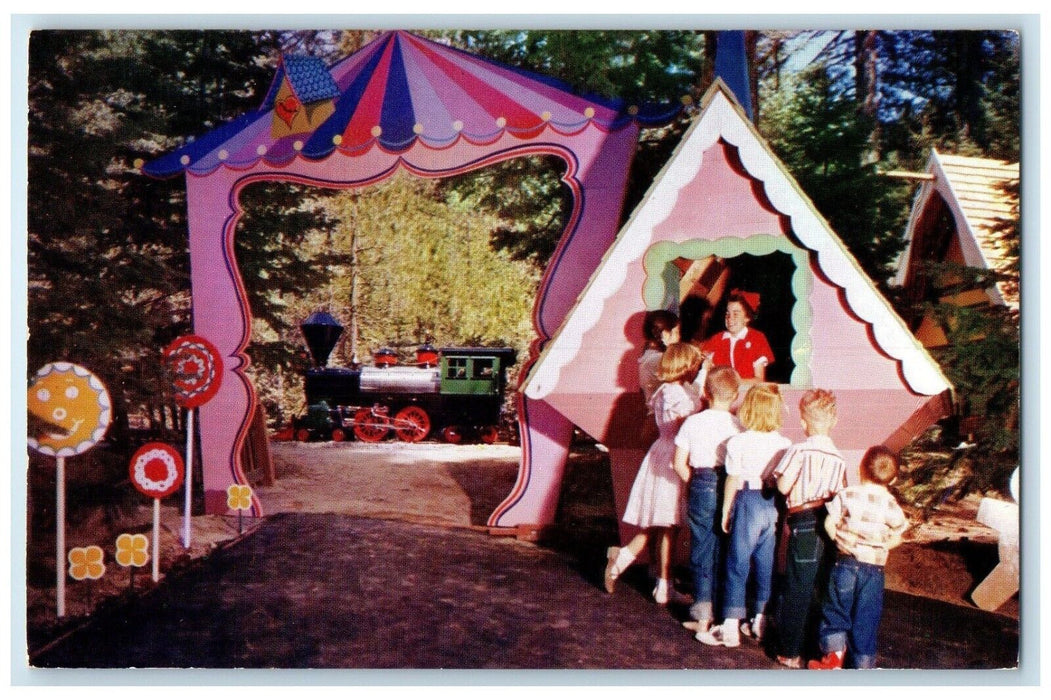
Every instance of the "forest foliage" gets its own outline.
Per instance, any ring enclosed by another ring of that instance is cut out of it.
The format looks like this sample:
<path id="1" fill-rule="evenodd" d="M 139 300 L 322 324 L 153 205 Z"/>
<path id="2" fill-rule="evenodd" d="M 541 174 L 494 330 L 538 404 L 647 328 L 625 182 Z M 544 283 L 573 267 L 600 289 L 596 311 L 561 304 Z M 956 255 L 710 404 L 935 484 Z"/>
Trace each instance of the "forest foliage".
<path id="1" fill-rule="evenodd" d="M 157 357 L 169 340 L 192 329 L 183 180 L 150 180 L 134 167 L 259 105 L 282 52 L 311 53 L 331 62 L 369 41 L 376 32 L 102 31 L 37 31 L 31 36 L 29 57 L 28 372 L 59 358 L 92 367 L 116 396 L 116 436 L 130 425 L 154 425 L 177 419 Z M 536 286 L 562 232 L 571 203 L 557 158 L 523 158 L 439 182 L 400 178 L 362 190 L 338 191 L 283 184 L 256 184 L 243 191 L 236 251 L 254 315 L 252 357 L 254 380 L 274 421 L 286 420 L 300 409 L 296 357 L 303 347 L 297 325 L 309 312 L 328 308 L 349 330 L 334 359 L 343 364 L 383 346 L 506 344 L 523 349 L 534 339 L 530 315 Z M 758 128 L 868 273 L 893 300 L 898 298 L 887 283 L 896 265 L 914 185 L 882 174 L 895 169 L 921 170 L 931 149 L 1018 161 L 1020 151 L 1019 36 L 1004 31 L 900 31 L 774 32 L 747 32 Z M 713 31 L 427 31 L 434 38 L 515 66 L 557 77 L 581 93 L 657 102 L 699 97 L 712 81 Z M 1004 415 L 1018 415 L 1017 318 L 1004 321 L 980 310 L 989 351 L 962 343 L 941 358 L 961 395 L 990 397 L 979 408 L 1003 426 Z M 665 127 L 644 130 L 629 179 L 626 217 L 666 161 L 695 112 L 690 108 Z M 1017 425 L 1010 431 L 982 437 L 989 450 L 1016 455 Z"/>

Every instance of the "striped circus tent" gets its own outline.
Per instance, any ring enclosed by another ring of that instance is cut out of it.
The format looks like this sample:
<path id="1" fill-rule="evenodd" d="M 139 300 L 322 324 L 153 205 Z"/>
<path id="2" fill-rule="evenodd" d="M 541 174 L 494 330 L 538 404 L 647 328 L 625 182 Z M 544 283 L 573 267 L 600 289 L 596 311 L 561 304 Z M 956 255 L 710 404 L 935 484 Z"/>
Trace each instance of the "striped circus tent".
<path id="1" fill-rule="evenodd" d="M 262 106 L 141 167 L 146 174 L 160 178 L 186 172 L 201 176 L 223 166 L 243 170 L 262 163 L 271 167 L 283 167 L 298 157 L 318 161 L 338 152 L 352 157 L 376 147 L 398 154 L 418 146 L 443 150 L 464 141 L 474 145 L 491 145 L 508 133 L 522 140 L 539 138 L 548 130 L 564 138 L 592 126 L 604 131 L 617 131 L 625 127 L 666 123 L 683 109 L 681 100 L 661 105 L 629 105 L 620 100 L 575 94 L 567 84 L 555 79 L 508 66 L 400 30 L 386 32 L 355 53 L 329 67 L 316 57 L 284 55 Z"/>

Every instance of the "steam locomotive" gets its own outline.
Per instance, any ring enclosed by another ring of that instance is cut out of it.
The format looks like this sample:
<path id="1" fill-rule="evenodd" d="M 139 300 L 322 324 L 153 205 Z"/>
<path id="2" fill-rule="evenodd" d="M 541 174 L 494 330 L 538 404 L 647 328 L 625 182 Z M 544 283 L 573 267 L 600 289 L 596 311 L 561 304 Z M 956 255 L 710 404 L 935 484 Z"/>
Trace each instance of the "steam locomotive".
<path id="1" fill-rule="evenodd" d="M 416 350 L 415 365 L 400 365 L 394 351 L 385 348 L 375 353 L 372 365 L 349 368 L 327 366 L 329 356 L 344 329 L 329 313 L 317 312 L 306 319 L 300 327 L 315 365 L 303 373 L 308 413 L 293 423 L 294 437 L 298 440 L 327 439 L 339 442 L 353 437 L 365 442 L 379 442 L 392 434 L 404 442 L 418 442 L 434 435 L 453 444 L 473 437 L 487 443 L 495 442 L 506 385 L 506 369 L 517 361 L 514 348 L 456 347 L 436 348 L 425 344 Z"/>

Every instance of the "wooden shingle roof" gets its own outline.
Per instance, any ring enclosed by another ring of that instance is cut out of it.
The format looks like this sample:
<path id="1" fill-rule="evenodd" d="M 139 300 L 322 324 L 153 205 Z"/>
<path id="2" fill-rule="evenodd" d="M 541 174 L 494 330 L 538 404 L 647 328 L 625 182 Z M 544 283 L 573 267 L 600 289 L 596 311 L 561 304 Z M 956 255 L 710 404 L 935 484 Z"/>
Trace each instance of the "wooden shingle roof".
<path id="1" fill-rule="evenodd" d="M 955 220 L 960 247 L 967 265 L 1005 272 L 1016 259 L 1019 164 L 1000 160 L 944 154 L 933 150 L 926 171 L 934 179 L 924 185 L 917 195 L 906 233 L 909 243 L 897 282 L 903 284 L 915 242 L 916 227 L 925 209 L 937 192 L 949 207 Z M 1017 284 L 997 283 L 993 301 L 1017 308 L 1018 302 Z"/>

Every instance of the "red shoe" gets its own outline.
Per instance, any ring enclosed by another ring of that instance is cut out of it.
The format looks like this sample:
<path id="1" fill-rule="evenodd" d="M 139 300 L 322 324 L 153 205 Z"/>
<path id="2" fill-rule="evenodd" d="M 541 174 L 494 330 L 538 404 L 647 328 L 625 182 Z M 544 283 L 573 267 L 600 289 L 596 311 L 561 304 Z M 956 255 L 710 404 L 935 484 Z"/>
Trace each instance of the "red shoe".
<path id="1" fill-rule="evenodd" d="M 807 668 L 811 670 L 834 670 L 843 668 L 844 651 L 834 651 L 826 654 L 823 658 L 807 662 Z"/>

